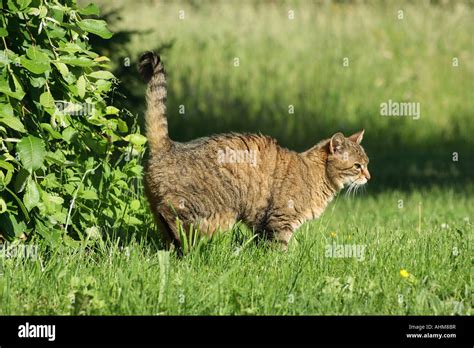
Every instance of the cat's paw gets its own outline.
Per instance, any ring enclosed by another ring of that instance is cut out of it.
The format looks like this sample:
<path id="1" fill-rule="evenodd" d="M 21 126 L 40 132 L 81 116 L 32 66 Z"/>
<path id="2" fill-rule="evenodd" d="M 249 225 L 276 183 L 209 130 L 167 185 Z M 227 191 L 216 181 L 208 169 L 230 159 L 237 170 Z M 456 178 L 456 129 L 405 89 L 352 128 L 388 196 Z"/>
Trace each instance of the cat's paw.
<path id="1" fill-rule="evenodd" d="M 271 243 L 271 248 L 275 250 L 283 253 L 287 253 L 288 251 L 288 243 L 285 241 L 277 240 L 273 240 Z"/>

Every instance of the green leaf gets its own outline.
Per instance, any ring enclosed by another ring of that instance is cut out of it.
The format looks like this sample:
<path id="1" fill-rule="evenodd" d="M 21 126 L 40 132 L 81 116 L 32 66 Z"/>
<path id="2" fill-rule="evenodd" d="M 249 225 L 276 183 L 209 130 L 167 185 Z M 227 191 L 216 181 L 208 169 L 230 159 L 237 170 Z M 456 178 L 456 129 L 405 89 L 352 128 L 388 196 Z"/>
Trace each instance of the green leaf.
<path id="1" fill-rule="evenodd" d="M 22 122 L 18 118 L 14 116 L 12 106 L 9 104 L 2 104 L 4 103 L 0 104 L 0 122 L 4 124 L 8 127 L 19 132 L 24 132 L 25 134 L 26 130 Z"/>
<path id="2" fill-rule="evenodd" d="M 0 66 L 5 66 L 12 62 L 8 56 L 8 55 L 5 51 L 0 51 Z M 4 72 L 5 74 L 5 71 Z"/>
<path id="3" fill-rule="evenodd" d="M 2 183 L 0 186 L 5 186 L 9 184 L 12 178 L 13 173 L 14 169 L 13 165 L 10 163 L 0 159 L 0 168 L 2 168 L 6 170 L 6 175 L 3 174 L 3 171 L 0 171 L 1 176 L 0 176 Z M 0 187 L 0 191 L 2 191 L 4 187 Z"/>
<path id="4" fill-rule="evenodd" d="M 79 196 L 83 199 L 90 200 L 97 200 L 98 198 L 97 193 L 95 191 L 91 190 L 84 190 L 84 192 L 83 190 Z"/>
<path id="5" fill-rule="evenodd" d="M 99 8 L 95 5 L 96 4 L 91 3 L 86 6 L 86 7 L 78 9 L 78 12 L 83 15 L 92 15 L 99 16 L 100 14 Z"/>
<path id="6" fill-rule="evenodd" d="M 113 106 L 107 106 L 106 109 L 106 114 L 109 115 L 115 115 L 119 113 L 120 111 L 119 109 Z"/>
<path id="7" fill-rule="evenodd" d="M 84 67 L 90 67 L 96 64 L 95 63 L 94 61 L 88 58 L 83 56 L 79 57 L 69 55 L 67 56 L 61 56 L 59 59 L 62 63 L 73 66 Z"/>
<path id="8" fill-rule="evenodd" d="M 40 12 L 39 13 L 39 17 L 42 18 L 46 17 L 48 11 L 47 7 L 46 7 L 42 5 L 40 5 L 39 8 Z"/>
<path id="9" fill-rule="evenodd" d="M 41 76 L 35 77 L 32 76 L 29 78 L 31 86 L 36 87 L 34 88 L 39 88 L 43 87 L 46 83 L 46 79 L 45 78 Z"/>
<path id="10" fill-rule="evenodd" d="M 127 123 L 123 120 L 121 119 L 117 119 L 118 130 L 123 133 L 127 133 L 128 131 L 128 127 Z"/>
<path id="11" fill-rule="evenodd" d="M 13 117 L 14 115 L 12 106 L 9 104 L 1 103 L 0 106 L 0 117 Z"/>
<path id="12" fill-rule="evenodd" d="M 31 8 L 27 11 L 28 15 L 35 16 L 39 16 L 40 12 L 39 8 L 32 7 L 34 8 Z"/>
<path id="13" fill-rule="evenodd" d="M 135 145 L 141 146 L 141 145 L 145 144 L 147 140 L 146 137 L 140 134 L 129 134 L 123 139 Z"/>
<path id="14" fill-rule="evenodd" d="M 27 210 L 29 211 L 38 205 L 38 204 L 40 200 L 40 194 L 36 183 L 30 176 L 27 181 L 25 194 L 23 198 L 23 202 Z"/>
<path id="15" fill-rule="evenodd" d="M 7 79 L 2 77 L 1 79 L 0 77 L 0 92 L 19 100 L 22 100 L 25 95 L 25 93 L 20 83 L 16 77 L 13 73 L 9 74 L 11 75 L 15 89 L 13 91 L 11 88 Z"/>
<path id="16" fill-rule="evenodd" d="M 63 153 L 59 150 L 55 151 L 57 152 L 47 152 L 46 156 L 45 157 L 47 161 L 52 162 L 55 164 L 59 165 L 57 166 L 62 166 L 66 165 L 66 162 L 68 162 L 65 157 Z"/>
<path id="17" fill-rule="evenodd" d="M 17 221 L 14 215 L 7 212 L 3 214 L 0 214 L 0 226 L 2 226 L 2 232 L 7 236 L 14 237 L 18 237 L 23 233 L 24 233 L 26 229 L 26 225 L 23 221 L 17 222 Z"/>
<path id="18" fill-rule="evenodd" d="M 62 133 L 63 138 L 67 143 L 71 143 L 77 136 L 77 131 L 72 127 L 68 127 L 64 129 Z"/>
<path id="19" fill-rule="evenodd" d="M 40 95 L 40 104 L 46 108 L 54 108 L 55 106 L 55 102 L 53 97 L 49 91 L 46 91 Z"/>
<path id="20" fill-rule="evenodd" d="M 115 78 L 115 77 L 111 72 L 103 70 L 99 70 L 101 71 L 96 71 L 89 74 L 87 75 L 89 76 L 96 79 L 102 79 L 107 80 Z"/>
<path id="21" fill-rule="evenodd" d="M 58 62 L 55 62 L 54 64 L 63 77 L 65 77 L 69 74 L 69 70 L 66 65 L 66 64 Z"/>
<path id="22" fill-rule="evenodd" d="M 130 204 L 130 209 L 133 210 L 139 210 L 140 206 L 140 201 L 138 200 L 133 200 Z"/>
<path id="23" fill-rule="evenodd" d="M 48 35 L 51 38 L 57 38 L 61 39 L 64 38 L 67 32 L 62 28 L 57 26 L 50 23 L 49 23 L 47 27 Z"/>
<path id="24" fill-rule="evenodd" d="M 58 196 L 49 194 L 47 196 L 48 201 L 54 204 L 61 205 L 64 203 L 64 199 Z"/>
<path id="25" fill-rule="evenodd" d="M 41 219 L 35 218 L 35 223 L 36 231 L 49 245 L 56 246 L 61 240 L 61 233 L 59 233 L 49 226 L 47 226 L 51 223 L 45 221 L 45 219 Z"/>
<path id="26" fill-rule="evenodd" d="M 47 54 L 34 47 L 30 47 L 27 51 L 26 56 L 20 56 L 20 62 L 23 67 L 36 74 L 41 74 L 45 72 L 50 70 L 50 60 Z"/>
<path id="27" fill-rule="evenodd" d="M 108 39 L 112 37 L 112 32 L 109 31 L 107 27 L 107 23 L 103 20 L 89 19 L 84 19 L 78 23 L 78 25 L 81 29 L 85 31 L 99 36 L 105 39 Z"/>
<path id="28" fill-rule="evenodd" d="M 44 142 L 40 139 L 33 136 L 29 136 L 21 139 L 17 146 L 17 150 L 19 154 L 21 162 L 24 168 L 30 172 L 41 168 L 46 153 L 45 148 Z"/>
<path id="29" fill-rule="evenodd" d="M 78 94 L 81 99 L 84 98 L 85 94 L 86 87 L 86 83 L 85 79 L 83 75 L 81 75 L 78 79 L 76 85 L 78 92 Z"/>
<path id="30" fill-rule="evenodd" d="M 13 171 L 14 169 L 13 165 L 10 163 L 1 159 L 0 160 L 0 167 L 6 169 L 8 171 Z"/>
<path id="31" fill-rule="evenodd" d="M 12 116 L 7 116 L 5 117 L 0 117 L 0 122 L 13 129 L 19 132 L 26 133 L 26 130 L 24 126 L 21 121 L 17 118 Z"/>
<path id="32" fill-rule="evenodd" d="M 67 52 L 68 53 L 72 54 L 78 52 L 82 52 L 84 49 L 84 47 L 83 47 L 78 44 L 72 42 L 68 42 L 64 43 L 65 42 L 60 42 L 59 45 L 59 51 Z"/>
<path id="33" fill-rule="evenodd" d="M 10 0 L 10 1 L 7 2 L 8 8 L 10 11 L 17 12 L 19 9 L 16 4 L 16 3 Z M 2 6 L 1 8 L 3 9 L 5 5 L 3 4 L 3 0 L 2 2 Z"/>
<path id="34" fill-rule="evenodd" d="M 49 58 L 47 54 L 40 49 L 34 46 L 31 46 L 27 49 L 26 54 L 26 55 L 29 59 L 42 62 L 49 62 Z"/>
<path id="35" fill-rule="evenodd" d="M 27 59 L 27 58 L 23 56 L 19 59 L 23 67 L 36 74 L 41 74 L 49 70 L 50 68 L 49 64 L 47 64 Z"/>
<path id="36" fill-rule="evenodd" d="M 40 125 L 42 129 L 47 131 L 54 139 L 62 139 L 62 134 L 57 131 L 48 123 L 41 123 Z"/>
<path id="37" fill-rule="evenodd" d="M 32 0 L 17 0 L 17 1 L 19 5 L 21 10 L 23 10 L 30 5 L 30 4 Z"/>
<path id="38" fill-rule="evenodd" d="M 136 217 L 127 215 L 124 219 L 128 224 L 139 226 L 143 224 L 143 221 L 142 221 L 137 218 Z"/>
<path id="39" fill-rule="evenodd" d="M 0 28 L 0 37 L 7 37 L 8 35 L 8 31 L 4 28 Z"/>
<path id="40" fill-rule="evenodd" d="M 14 184 L 14 188 L 17 193 L 21 193 L 24 189 L 28 178 L 30 177 L 30 173 L 26 170 L 22 168 L 21 168 L 19 172 L 16 176 L 16 178 Z"/>
<path id="41" fill-rule="evenodd" d="M 15 88 L 15 92 L 11 96 L 19 100 L 22 100 L 26 93 L 24 91 L 22 86 L 14 74 L 11 74 L 11 76 L 13 80 Z"/>
<path id="42" fill-rule="evenodd" d="M 7 211 L 7 208 L 6 203 L 4 199 L 0 197 L 0 214 L 2 214 Z"/>
<path id="43" fill-rule="evenodd" d="M 104 80 L 100 79 L 101 80 L 97 80 L 96 84 L 97 92 L 101 93 L 108 92 L 111 88 L 112 87 L 112 83 L 109 81 Z"/>

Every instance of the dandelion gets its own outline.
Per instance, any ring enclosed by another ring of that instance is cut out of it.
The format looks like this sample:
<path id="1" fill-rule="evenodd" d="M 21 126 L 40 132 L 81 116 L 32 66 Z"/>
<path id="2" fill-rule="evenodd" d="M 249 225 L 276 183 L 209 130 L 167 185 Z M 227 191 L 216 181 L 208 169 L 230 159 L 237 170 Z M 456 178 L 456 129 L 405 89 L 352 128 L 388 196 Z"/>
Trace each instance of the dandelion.
<path id="1" fill-rule="evenodd" d="M 400 276 L 404 278 L 408 278 L 410 275 L 410 273 L 406 270 L 405 269 L 401 269 L 400 272 Z"/>
<path id="2" fill-rule="evenodd" d="M 335 238 L 337 236 L 336 232 L 331 232 L 330 235 L 331 237 Z"/>

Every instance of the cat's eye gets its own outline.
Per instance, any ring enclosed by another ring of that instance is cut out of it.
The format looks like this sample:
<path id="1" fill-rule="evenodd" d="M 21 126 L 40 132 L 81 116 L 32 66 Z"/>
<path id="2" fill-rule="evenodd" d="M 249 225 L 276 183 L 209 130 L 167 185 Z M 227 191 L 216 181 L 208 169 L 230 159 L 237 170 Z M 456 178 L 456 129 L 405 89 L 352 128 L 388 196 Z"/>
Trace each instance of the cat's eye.
<path id="1" fill-rule="evenodd" d="M 361 164 L 359 163 L 355 163 L 354 166 L 356 169 L 361 169 Z"/>

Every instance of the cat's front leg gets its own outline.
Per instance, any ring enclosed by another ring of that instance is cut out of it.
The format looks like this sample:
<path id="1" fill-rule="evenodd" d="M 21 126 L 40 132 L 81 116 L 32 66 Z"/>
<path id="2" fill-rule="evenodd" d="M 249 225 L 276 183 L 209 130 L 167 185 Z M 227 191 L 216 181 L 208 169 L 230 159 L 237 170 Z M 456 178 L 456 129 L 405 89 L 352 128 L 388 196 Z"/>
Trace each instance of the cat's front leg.
<path id="1" fill-rule="evenodd" d="M 285 229 L 277 230 L 273 232 L 273 240 L 277 245 L 277 247 L 281 250 L 286 252 L 288 249 L 288 245 L 293 234 L 293 230 L 289 229 Z"/>
<path id="2" fill-rule="evenodd" d="M 278 248 L 284 251 L 288 250 L 288 245 L 295 231 L 300 224 L 298 223 L 299 217 L 286 209 L 285 210 L 275 209 L 269 216 L 266 225 L 264 229 L 269 237 L 269 239 L 277 244 Z"/>

